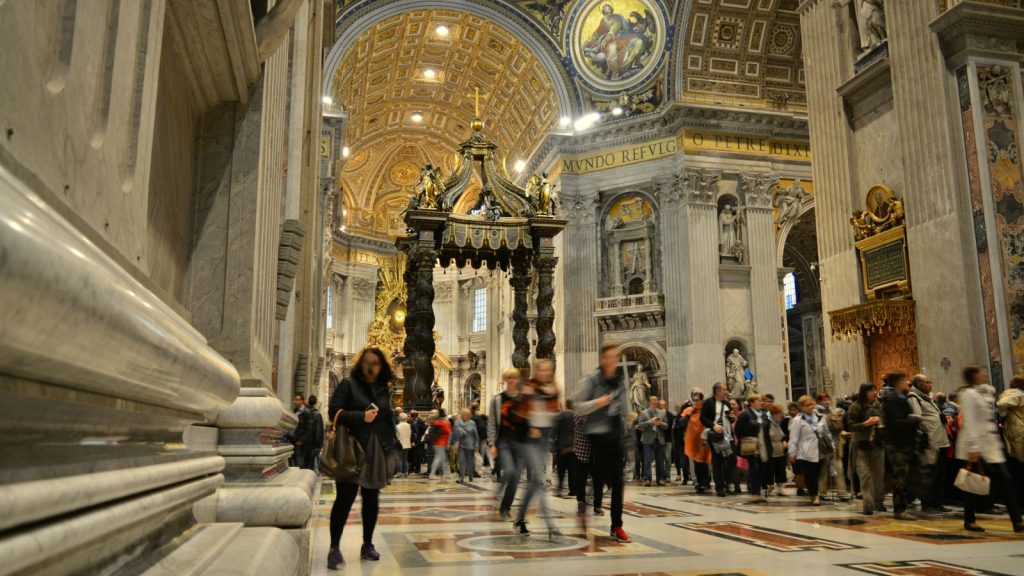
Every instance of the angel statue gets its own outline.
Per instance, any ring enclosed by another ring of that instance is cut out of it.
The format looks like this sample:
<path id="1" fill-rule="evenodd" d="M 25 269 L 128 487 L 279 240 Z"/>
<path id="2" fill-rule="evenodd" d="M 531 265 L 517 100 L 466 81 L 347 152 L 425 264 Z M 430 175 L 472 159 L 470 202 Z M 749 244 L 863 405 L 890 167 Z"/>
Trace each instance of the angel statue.
<path id="1" fill-rule="evenodd" d="M 526 183 L 525 192 L 527 197 L 532 203 L 536 204 L 537 200 L 539 197 L 543 180 L 541 176 L 537 174 L 532 174 Z"/>
<path id="2" fill-rule="evenodd" d="M 539 194 L 537 202 L 538 212 L 543 215 L 553 215 L 554 213 L 553 188 L 551 183 L 546 178 L 546 173 L 542 180 Z"/>
<path id="3" fill-rule="evenodd" d="M 421 172 L 419 183 L 420 190 L 419 195 L 418 208 L 424 210 L 434 210 L 438 208 L 438 200 L 445 189 L 439 169 L 427 164 Z"/>

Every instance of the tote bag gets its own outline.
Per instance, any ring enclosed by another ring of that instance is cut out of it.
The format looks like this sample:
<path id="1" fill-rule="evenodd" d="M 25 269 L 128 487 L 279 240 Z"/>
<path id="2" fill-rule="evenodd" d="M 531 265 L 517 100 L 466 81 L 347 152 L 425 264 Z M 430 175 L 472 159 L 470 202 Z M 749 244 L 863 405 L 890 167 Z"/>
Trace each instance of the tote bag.
<path id="1" fill-rule="evenodd" d="M 341 481 L 354 482 L 360 479 L 365 461 L 365 452 L 347 426 L 338 426 L 338 418 L 343 411 L 339 409 L 335 415 L 320 454 L 319 463 L 320 472 Z"/>
<path id="2" fill-rule="evenodd" d="M 956 477 L 954 484 L 959 489 L 964 492 L 986 497 L 990 492 L 990 480 L 987 476 L 978 473 L 972 472 L 969 466 L 959 470 Z"/>

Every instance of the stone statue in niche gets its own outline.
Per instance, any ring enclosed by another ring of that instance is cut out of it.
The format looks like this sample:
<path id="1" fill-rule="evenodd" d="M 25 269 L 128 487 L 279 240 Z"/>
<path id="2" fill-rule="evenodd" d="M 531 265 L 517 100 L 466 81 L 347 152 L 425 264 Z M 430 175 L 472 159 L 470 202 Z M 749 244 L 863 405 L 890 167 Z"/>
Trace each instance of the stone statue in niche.
<path id="1" fill-rule="evenodd" d="M 746 386 L 746 377 L 748 362 L 741 354 L 738 348 L 734 348 L 726 360 L 726 379 L 730 395 L 734 397 L 739 397 L 744 394 Z"/>
<path id="2" fill-rule="evenodd" d="M 783 227 L 788 223 L 792 222 L 794 223 L 799 216 L 802 203 L 809 195 L 802 187 L 802 183 L 800 179 L 796 179 L 790 187 L 784 188 L 778 187 L 772 204 L 778 209 L 776 223 L 779 228 Z"/>
<path id="3" fill-rule="evenodd" d="M 863 52 L 869 52 L 886 40 L 887 36 L 884 8 L 884 0 L 853 0 L 856 13 L 856 20 L 860 38 L 860 44 Z"/>
<path id="4" fill-rule="evenodd" d="M 645 371 L 643 364 L 638 364 L 637 370 L 630 381 L 630 399 L 631 409 L 637 413 L 641 412 L 648 407 L 651 385 Z"/>
<path id="5" fill-rule="evenodd" d="M 732 205 L 727 204 L 719 216 L 719 244 L 720 254 L 723 258 L 741 262 L 745 251 L 739 236 L 739 226 L 742 222 L 741 215 L 734 210 Z"/>

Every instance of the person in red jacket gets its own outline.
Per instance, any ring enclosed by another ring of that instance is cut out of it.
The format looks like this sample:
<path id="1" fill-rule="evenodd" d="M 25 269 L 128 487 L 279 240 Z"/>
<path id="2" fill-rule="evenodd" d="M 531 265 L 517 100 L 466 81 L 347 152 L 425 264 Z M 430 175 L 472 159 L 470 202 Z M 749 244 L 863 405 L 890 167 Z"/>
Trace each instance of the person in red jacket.
<path id="1" fill-rule="evenodd" d="M 448 466 L 448 454 L 447 449 L 452 430 L 451 425 L 443 409 L 439 409 L 438 414 L 430 423 L 431 429 L 427 433 L 431 440 L 431 444 L 433 447 L 433 460 L 430 471 L 432 477 L 436 472 L 438 480 L 443 480 L 445 470 Z"/>

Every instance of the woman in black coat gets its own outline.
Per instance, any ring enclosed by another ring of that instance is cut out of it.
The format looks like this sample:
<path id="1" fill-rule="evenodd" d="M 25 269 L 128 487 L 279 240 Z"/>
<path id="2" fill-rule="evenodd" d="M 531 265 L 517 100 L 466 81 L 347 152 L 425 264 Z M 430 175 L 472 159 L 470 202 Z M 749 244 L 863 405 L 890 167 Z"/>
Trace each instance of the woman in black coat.
<path id="1" fill-rule="evenodd" d="M 394 379 L 393 373 L 383 352 L 376 348 L 368 348 L 360 352 L 350 376 L 342 381 L 331 397 L 329 405 L 329 418 L 333 423 L 336 412 L 342 411 L 337 420 L 338 426 L 346 426 L 362 447 L 366 455 L 363 477 L 354 482 L 336 480 L 337 496 L 331 511 L 330 526 L 331 543 L 328 558 L 328 569 L 336 570 L 343 560 L 339 547 L 342 534 L 357 493 L 361 489 L 363 502 L 362 506 L 363 544 L 360 553 L 361 559 L 377 561 L 381 555 L 375 550 L 372 539 L 379 511 L 379 480 L 368 482 L 366 476 L 368 470 L 380 469 L 376 458 L 395 458 L 399 446 L 388 386 Z M 389 473 L 395 468 L 390 465 Z"/>
<path id="2" fill-rule="evenodd" d="M 747 399 L 748 407 L 742 411 L 737 420 L 736 429 L 736 435 L 740 440 L 741 455 L 747 459 L 748 465 L 748 485 L 749 493 L 756 498 L 754 502 L 764 502 L 762 481 L 763 463 L 767 462 L 771 445 L 769 428 L 771 424 L 767 418 L 771 417 L 762 411 L 762 399 L 760 395 L 752 394 Z"/>

